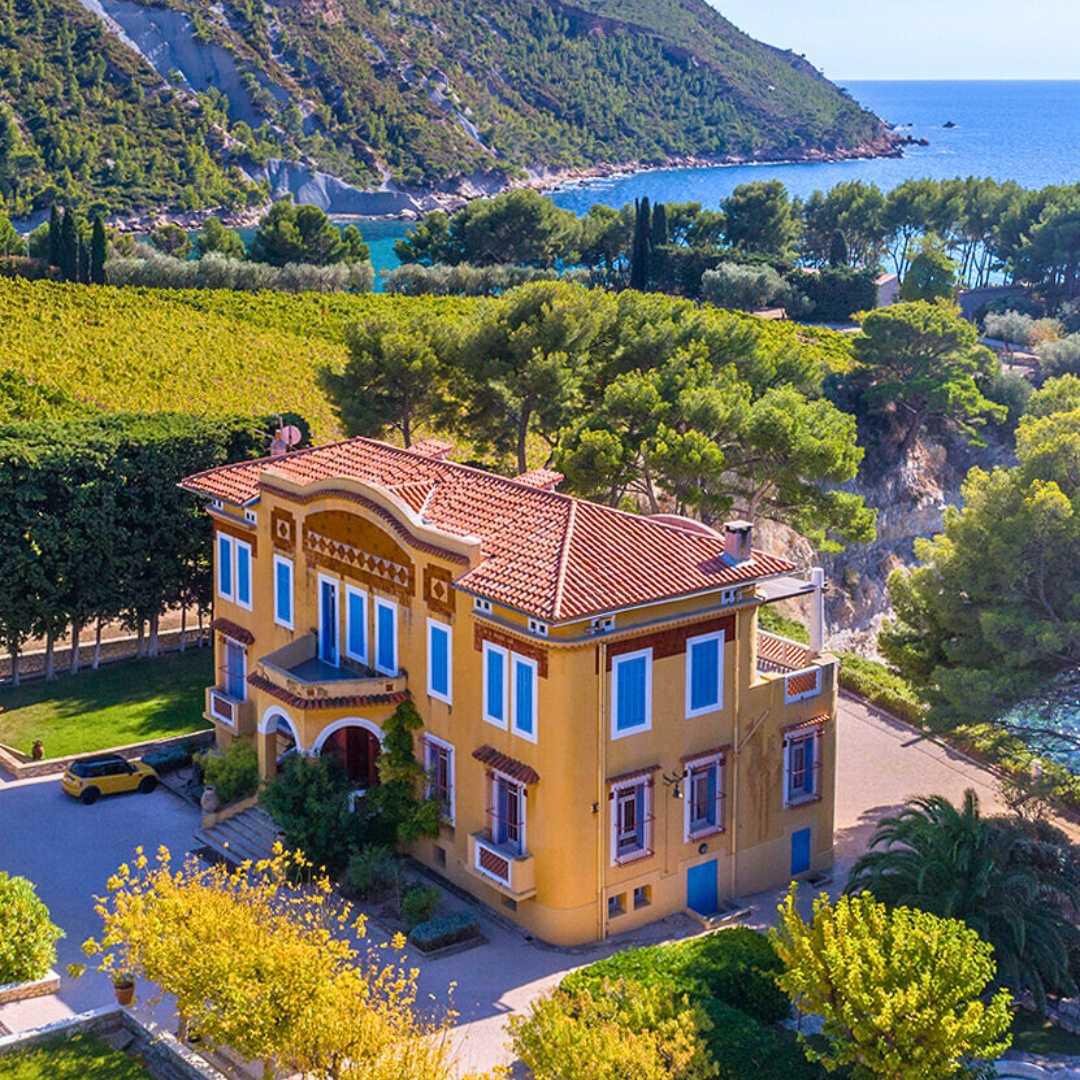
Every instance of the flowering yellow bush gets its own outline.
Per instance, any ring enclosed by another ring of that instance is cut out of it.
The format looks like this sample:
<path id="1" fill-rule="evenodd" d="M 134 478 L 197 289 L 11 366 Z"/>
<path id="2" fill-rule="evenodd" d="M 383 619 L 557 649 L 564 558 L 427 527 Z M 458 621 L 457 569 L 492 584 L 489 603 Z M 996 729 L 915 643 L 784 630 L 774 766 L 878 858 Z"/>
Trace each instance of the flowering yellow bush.
<path id="1" fill-rule="evenodd" d="M 272 858 L 232 869 L 222 865 L 203 867 L 191 859 L 178 869 L 163 846 L 152 862 L 141 848 L 107 881 L 108 895 L 97 899 L 96 910 L 104 922 L 102 935 L 83 944 L 88 955 L 98 957 L 99 971 L 127 970 L 156 984 L 162 993 L 175 995 L 182 1031 L 191 1028 L 209 1045 L 226 1045 L 247 1059 L 263 1062 L 267 1077 L 279 1066 L 321 1080 L 439 1080 L 449 1075 L 446 1029 L 449 1017 L 438 1023 L 419 1020 L 414 1013 L 417 971 L 385 957 L 373 946 L 361 954 L 350 935 L 363 940 L 366 926 L 333 892 L 331 882 L 299 853 L 284 852 L 278 844 Z M 404 948 L 400 934 L 389 947 Z"/>

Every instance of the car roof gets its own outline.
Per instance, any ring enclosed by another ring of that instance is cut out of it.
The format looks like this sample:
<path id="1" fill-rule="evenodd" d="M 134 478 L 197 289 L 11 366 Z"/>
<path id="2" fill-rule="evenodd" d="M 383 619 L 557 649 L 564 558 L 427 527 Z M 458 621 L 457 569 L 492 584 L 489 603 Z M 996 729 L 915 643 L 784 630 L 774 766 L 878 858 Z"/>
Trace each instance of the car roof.
<path id="1" fill-rule="evenodd" d="M 127 761 L 120 754 L 103 754 L 79 759 L 72 764 L 86 765 L 95 764 L 113 764 Z"/>

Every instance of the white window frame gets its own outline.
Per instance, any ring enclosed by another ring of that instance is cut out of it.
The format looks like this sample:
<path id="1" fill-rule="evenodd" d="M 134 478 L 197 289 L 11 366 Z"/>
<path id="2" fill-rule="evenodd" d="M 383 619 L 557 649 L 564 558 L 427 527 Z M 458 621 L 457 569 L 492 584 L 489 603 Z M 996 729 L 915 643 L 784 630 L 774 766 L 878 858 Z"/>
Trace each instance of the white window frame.
<path id="1" fill-rule="evenodd" d="M 723 710 L 724 691 L 725 633 L 721 630 L 687 638 L 685 645 L 685 717 L 689 719 Z M 717 703 L 694 709 L 692 707 L 693 645 L 716 641 L 718 654 L 717 673 Z"/>
<path id="2" fill-rule="evenodd" d="M 818 727 L 806 732 L 796 732 L 784 736 L 783 804 L 785 808 L 795 807 L 820 799 L 820 782 L 822 762 L 822 729 Z M 791 798 L 791 751 L 795 743 L 802 743 L 810 740 L 813 745 L 813 763 L 811 767 L 812 790 Z"/>
<path id="3" fill-rule="evenodd" d="M 615 740 L 647 732 L 652 729 L 652 705 L 653 649 L 649 648 L 612 656 L 610 687 L 611 703 L 611 739 Z M 623 730 L 618 729 L 618 670 L 620 665 L 641 658 L 645 658 L 645 722 L 641 725 Z"/>
<path id="4" fill-rule="evenodd" d="M 501 842 L 495 839 L 498 833 L 496 823 L 500 820 L 498 814 L 498 786 L 501 781 L 518 788 L 519 824 L 520 835 L 519 840 L 519 851 L 515 857 L 522 858 L 528 853 L 527 840 L 527 807 L 526 784 L 504 773 L 494 770 L 491 774 L 491 788 L 490 795 L 492 808 L 492 815 L 491 842 L 497 849 L 506 850 Z"/>
<path id="5" fill-rule="evenodd" d="M 509 685 L 511 674 L 508 650 L 485 639 L 483 643 L 482 684 L 482 713 L 484 721 L 505 731 L 508 727 L 510 720 Z M 488 684 L 489 665 L 493 654 L 499 657 L 503 665 L 503 715 L 501 719 L 488 713 Z"/>
<path id="6" fill-rule="evenodd" d="M 610 860 L 612 866 L 618 866 L 651 856 L 653 822 L 652 821 L 654 786 L 649 775 L 640 775 L 611 785 L 610 809 Z M 620 818 L 620 796 L 630 790 L 636 791 L 638 787 L 644 787 L 645 795 L 643 802 L 644 821 L 642 823 L 642 847 L 638 850 L 620 856 L 618 846 Z"/>
<path id="7" fill-rule="evenodd" d="M 324 625 L 323 598 L 323 584 L 327 583 L 333 585 L 335 592 L 336 617 L 335 622 L 335 654 L 337 661 L 336 666 L 340 666 L 341 654 L 341 579 L 319 572 L 317 580 L 318 593 L 317 600 L 317 614 L 318 620 L 316 638 L 318 647 L 316 653 L 317 657 L 322 658 L 322 646 L 321 637 Z"/>
<path id="8" fill-rule="evenodd" d="M 233 537 L 233 584 L 234 602 L 240 607 L 248 611 L 252 611 L 254 590 L 254 557 L 251 543 Z M 246 551 L 248 563 L 248 599 L 246 603 L 240 598 L 239 589 L 239 583 L 240 577 L 239 573 L 240 553 L 241 548 Z"/>
<path id="9" fill-rule="evenodd" d="M 427 623 L 427 692 L 429 696 L 452 706 L 453 686 L 453 631 L 450 625 L 441 621 L 428 617 Z M 433 687 L 432 676 L 433 672 L 432 657 L 432 635 L 434 630 L 444 632 L 446 636 L 447 660 L 447 684 L 445 693 L 437 690 Z"/>
<path id="10" fill-rule="evenodd" d="M 279 626 L 291 631 L 295 625 L 295 580 L 293 560 L 280 554 L 274 554 L 273 558 L 274 612 L 274 623 Z M 281 618 L 279 612 L 278 569 L 280 565 L 288 569 L 289 609 L 290 617 L 287 621 Z"/>
<path id="11" fill-rule="evenodd" d="M 374 669 L 381 674 L 393 677 L 398 675 L 400 667 L 398 649 L 398 605 L 394 602 L 380 596 L 376 596 L 374 602 L 374 623 L 375 633 L 373 663 Z M 379 613 L 381 609 L 389 610 L 392 616 L 393 662 L 393 670 L 379 666 L 381 636 L 379 626 Z"/>
<path id="12" fill-rule="evenodd" d="M 511 729 L 515 735 L 534 743 L 538 743 L 538 720 L 539 716 L 538 697 L 538 662 L 534 659 L 515 653 L 511 653 L 509 667 L 511 703 L 510 713 L 511 723 Z M 533 729 L 531 733 L 519 728 L 517 721 L 517 676 L 516 667 L 518 663 L 530 669 L 532 686 L 532 725 Z"/>
<path id="13" fill-rule="evenodd" d="M 344 650 L 346 657 L 367 666 L 369 665 L 370 645 L 370 638 L 369 597 L 367 591 L 346 582 L 345 589 L 345 606 L 344 617 L 345 621 Z M 362 617 L 364 625 L 364 650 L 362 654 L 356 654 L 351 651 L 350 640 L 351 612 L 350 599 L 353 595 L 360 598 L 363 612 Z"/>
<path id="14" fill-rule="evenodd" d="M 474 610 L 485 613 L 492 613 L 492 605 L 490 601 L 479 597 L 474 597 L 473 604 Z"/>
<path id="15" fill-rule="evenodd" d="M 446 751 L 448 757 L 447 761 L 449 785 L 448 812 L 442 819 L 452 826 L 456 820 L 456 769 L 455 752 L 453 744 L 436 736 L 425 733 L 425 771 L 428 777 L 425 790 L 428 798 L 432 798 L 434 793 L 434 786 L 431 778 L 433 767 L 430 752 L 434 747 Z"/>
<path id="16" fill-rule="evenodd" d="M 685 782 L 686 788 L 684 802 L 684 842 L 689 842 L 724 831 L 723 811 L 725 803 L 724 781 L 725 777 L 725 755 L 721 753 L 707 755 L 685 762 Z M 692 789 L 691 784 L 693 771 L 704 768 L 715 768 L 717 772 L 717 821 L 715 825 L 708 825 L 696 829 L 692 828 Z"/>

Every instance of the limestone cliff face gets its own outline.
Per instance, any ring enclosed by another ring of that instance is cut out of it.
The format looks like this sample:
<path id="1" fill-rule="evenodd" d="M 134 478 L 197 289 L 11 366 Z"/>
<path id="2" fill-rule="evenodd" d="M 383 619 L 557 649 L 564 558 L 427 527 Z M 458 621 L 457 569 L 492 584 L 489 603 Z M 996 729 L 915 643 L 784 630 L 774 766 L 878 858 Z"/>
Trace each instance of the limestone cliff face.
<path id="1" fill-rule="evenodd" d="M 889 575 L 896 568 L 915 563 L 914 541 L 941 531 L 946 506 L 961 504 L 961 485 L 969 469 L 976 466 L 988 469 L 1013 463 L 1010 440 L 991 439 L 985 448 L 970 447 L 957 440 L 936 441 L 929 439 L 918 441 L 906 457 L 886 466 L 887 450 L 869 456 L 858 478 L 844 488 L 862 495 L 868 504 L 878 509 L 876 541 L 869 544 L 853 544 L 837 555 L 818 555 L 803 537 L 786 528 L 768 524 L 759 530 L 760 544 L 786 555 L 801 566 L 824 565 L 829 583 L 826 608 L 830 647 L 874 655 L 877 631 L 890 613 L 886 586 Z M 806 614 L 793 609 L 786 613 L 796 617 Z"/>

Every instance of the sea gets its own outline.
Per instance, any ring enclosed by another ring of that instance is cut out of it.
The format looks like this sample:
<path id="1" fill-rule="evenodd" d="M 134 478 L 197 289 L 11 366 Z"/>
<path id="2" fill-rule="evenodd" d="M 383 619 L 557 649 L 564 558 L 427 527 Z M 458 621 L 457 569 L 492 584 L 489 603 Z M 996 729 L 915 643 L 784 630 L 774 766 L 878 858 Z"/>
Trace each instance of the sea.
<path id="1" fill-rule="evenodd" d="M 619 207 L 644 195 L 654 202 L 696 201 L 715 209 L 738 185 L 755 180 L 781 179 L 793 195 L 804 197 L 848 180 L 865 180 L 890 190 L 909 178 L 989 177 L 1015 181 L 1026 187 L 1080 182 L 1080 80 L 1076 81 L 856 81 L 840 82 L 859 102 L 904 133 L 929 142 L 929 146 L 905 146 L 903 157 L 824 163 L 803 163 L 660 169 L 578 183 L 550 193 L 553 202 L 580 215 L 596 203 Z M 392 246 L 410 227 L 400 222 L 370 222 L 362 225 L 377 273 L 399 265 Z"/>

